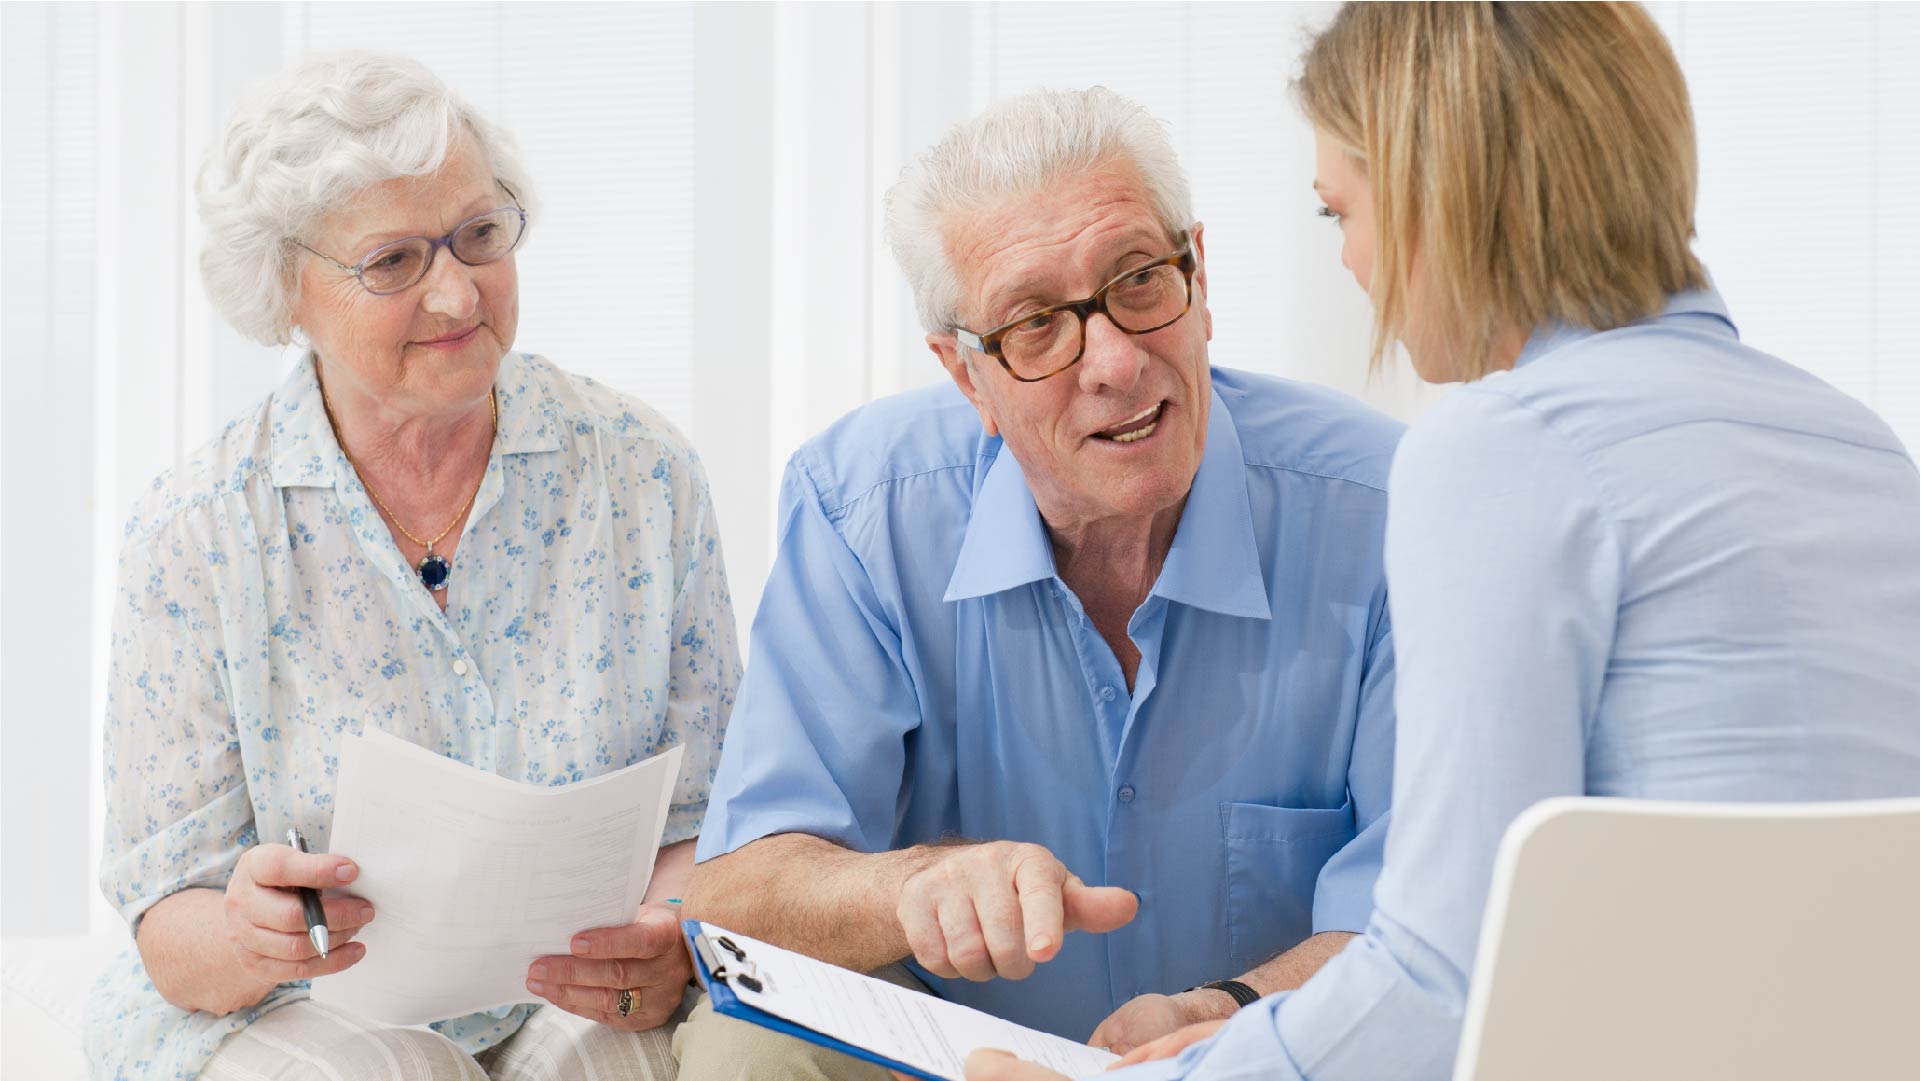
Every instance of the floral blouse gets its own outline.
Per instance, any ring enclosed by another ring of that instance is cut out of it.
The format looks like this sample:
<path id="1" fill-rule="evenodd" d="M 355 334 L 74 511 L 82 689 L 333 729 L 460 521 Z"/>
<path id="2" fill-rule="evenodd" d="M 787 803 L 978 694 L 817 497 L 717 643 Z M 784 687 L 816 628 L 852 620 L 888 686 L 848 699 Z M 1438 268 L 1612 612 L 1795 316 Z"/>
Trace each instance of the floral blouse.
<path id="1" fill-rule="evenodd" d="M 486 473 L 455 554 L 444 614 L 406 562 L 340 448 L 324 412 L 310 351 L 267 401 L 229 426 L 182 470 L 158 479 L 127 522 L 114 606 L 105 741 L 106 816 L 101 888 L 134 928 L 153 904 L 186 887 L 223 888 L 245 849 L 298 826 L 316 852 L 328 847 L 339 740 L 369 728 L 385 731 L 475 767 L 526 783 L 557 786 L 621 768 L 677 744 L 686 747 L 663 845 L 697 836 L 740 672 L 735 629 L 707 478 L 687 439 L 647 405 L 529 354 L 508 354 L 497 375 L 498 430 Z M 132 944 L 101 977 L 86 1024 L 87 1053 L 95 1078 L 193 1078 L 226 1035 L 307 992 L 305 983 L 282 984 L 257 1005 L 224 1017 L 178 1009 L 160 998 Z M 439 1022 L 435 1027 L 473 1053 L 505 1039 L 535 1007 L 521 1006 Z"/>

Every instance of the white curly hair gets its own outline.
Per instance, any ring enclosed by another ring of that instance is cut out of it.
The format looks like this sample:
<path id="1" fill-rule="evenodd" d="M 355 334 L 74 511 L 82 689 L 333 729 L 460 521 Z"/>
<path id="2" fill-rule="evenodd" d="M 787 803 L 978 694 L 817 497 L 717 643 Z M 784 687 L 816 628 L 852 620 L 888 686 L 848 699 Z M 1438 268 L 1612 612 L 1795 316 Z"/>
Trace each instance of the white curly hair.
<path id="1" fill-rule="evenodd" d="M 1103 86 L 1074 91 L 1039 90 L 1002 101 L 951 129 L 941 140 L 907 168 L 885 196 L 886 235 L 896 260 L 910 284 L 920 320 L 927 333 L 938 333 L 955 327 L 962 286 L 945 246 L 945 230 L 951 217 L 1009 196 L 1043 190 L 1064 177 L 1121 161 L 1137 168 L 1155 213 L 1171 236 L 1188 229 L 1194 220 L 1190 188 L 1164 125 L 1137 103 Z"/>
<path id="2" fill-rule="evenodd" d="M 211 147 L 195 187 L 205 239 L 198 263 L 213 307 L 242 334 L 268 345 L 292 341 L 292 314 L 299 301 L 296 239 L 367 187 L 396 178 L 432 175 L 462 138 L 469 138 L 533 219 L 535 197 L 510 136 L 478 114 L 421 63 L 398 55 L 347 53 L 311 59 L 255 88 L 237 107 L 218 145 Z"/>

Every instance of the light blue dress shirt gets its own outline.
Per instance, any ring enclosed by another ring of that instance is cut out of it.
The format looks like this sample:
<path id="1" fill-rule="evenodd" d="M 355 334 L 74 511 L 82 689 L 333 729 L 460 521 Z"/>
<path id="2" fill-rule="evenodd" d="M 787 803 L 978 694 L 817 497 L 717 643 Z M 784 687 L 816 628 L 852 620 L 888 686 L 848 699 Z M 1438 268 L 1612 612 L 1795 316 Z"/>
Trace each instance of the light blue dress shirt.
<path id="1" fill-rule="evenodd" d="M 1459 389 L 1413 426 L 1394 461 L 1387 558 L 1399 655 L 1399 737 L 1394 819 L 1369 929 L 1300 990 L 1264 999 L 1176 1059 L 1119 1072 L 1115 1078 L 1445 1080 L 1451 1073 L 1495 850 L 1510 821 L 1537 800 L 1567 795 L 1722 801 L 1819 801 L 1916 794 L 1921 598 L 1917 469 L 1885 422 L 1805 372 L 1742 345 L 1716 293 L 1680 294 L 1660 317 L 1606 333 L 1549 328 L 1530 339 L 1515 369 Z"/>
<path id="2" fill-rule="evenodd" d="M 1087 883 L 1126 886 L 1142 896 L 1138 919 L 1107 936 L 1071 934 L 1058 957 L 1024 981 L 928 981 L 947 998 L 1078 1040 L 1130 997 L 1238 975 L 1318 930 L 1362 928 L 1379 863 L 1391 777 L 1393 659 L 1381 562 L 1386 473 L 1400 426 L 1332 391 L 1216 368 L 1204 454 L 1161 574 L 1128 625 L 1142 656 L 1131 696 L 1116 657 L 1056 573 L 1050 540 L 1020 466 L 951 385 L 908 393 L 860 409 L 796 452 L 781 489 L 779 553 L 755 623 L 752 652 L 698 852 L 706 860 L 776 832 L 806 832 L 867 853 L 959 836 L 1044 844 Z"/>
<path id="3" fill-rule="evenodd" d="M 477 768 L 528 784 L 559 785 L 613 771 L 678 744 L 686 748 L 662 843 L 683 842 L 698 833 L 740 669 L 733 620 L 705 473 L 683 436 L 645 404 L 527 354 L 508 354 L 497 373 L 498 428 L 488 466 L 456 551 L 445 613 L 426 592 L 341 452 L 324 410 L 311 356 L 303 357 L 273 394 L 196 453 L 185 468 L 157 479 L 128 521 L 114 611 L 105 731 L 106 824 L 101 888 L 132 926 L 158 901 L 186 887 L 223 888 L 245 850 L 296 825 L 317 852 L 329 843 L 338 743 L 346 734 L 380 729 Z M 144 1081 L 196 1077 L 224 1037 L 279 1006 L 308 996 L 305 980 L 281 985 L 255 1006 L 222 1017 L 173 1007 L 158 994 L 131 942 L 97 984 L 84 1025 L 93 1077 Z M 501 1042 L 536 1008 L 524 1005 L 447 1020 L 433 1026 L 471 1053 Z"/>

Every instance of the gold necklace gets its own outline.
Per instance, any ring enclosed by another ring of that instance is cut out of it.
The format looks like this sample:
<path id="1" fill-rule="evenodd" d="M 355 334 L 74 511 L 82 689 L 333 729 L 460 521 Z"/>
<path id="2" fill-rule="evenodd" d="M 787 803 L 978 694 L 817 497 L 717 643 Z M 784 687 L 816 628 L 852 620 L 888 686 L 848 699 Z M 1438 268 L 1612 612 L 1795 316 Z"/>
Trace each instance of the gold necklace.
<path id="1" fill-rule="evenodd" d="M 363 488 L 406 538 L 425 549 L 425 554 L 416 567 L 420 579 L 430 591 L 438 592 L 446 589 L 451 573 L 451 565 L 447 559 L 433 551 L 433 546 L 445 537 L 461 520 L 476 499 L 485 479 L 484 470 L 481 482 L 446 527 L 430 540 L 423 541 L 401 524 L 398 517 L 362 479 Z M 342 454 L 358 475 L 360 471 L 345 447 L 323 381 L 320 385 L 324 409 Z M 494 437 L 498 432 L 497 393 L 490 387 L 489 401 Z"/>

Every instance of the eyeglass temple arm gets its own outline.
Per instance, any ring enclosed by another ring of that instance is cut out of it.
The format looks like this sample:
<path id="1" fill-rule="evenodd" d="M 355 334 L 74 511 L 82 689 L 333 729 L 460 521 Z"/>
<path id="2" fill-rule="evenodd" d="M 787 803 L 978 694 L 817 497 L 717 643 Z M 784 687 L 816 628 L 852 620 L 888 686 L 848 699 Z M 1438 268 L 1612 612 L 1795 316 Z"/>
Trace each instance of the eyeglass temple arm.
<path id="1" fill-rule="evenodd" d="M 330 256 L 317 250 L 303 242 L 296 239 L 292 241 L 299 247 L 320 258 L 347 273 L 357 273 L 356 268 L 347 264 L 342 263 Z"/>

